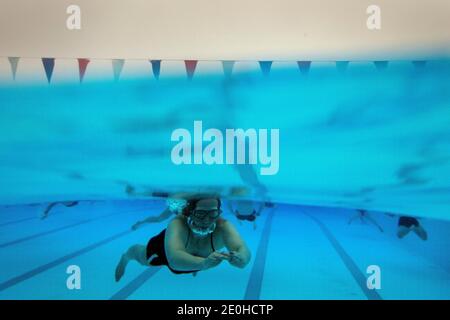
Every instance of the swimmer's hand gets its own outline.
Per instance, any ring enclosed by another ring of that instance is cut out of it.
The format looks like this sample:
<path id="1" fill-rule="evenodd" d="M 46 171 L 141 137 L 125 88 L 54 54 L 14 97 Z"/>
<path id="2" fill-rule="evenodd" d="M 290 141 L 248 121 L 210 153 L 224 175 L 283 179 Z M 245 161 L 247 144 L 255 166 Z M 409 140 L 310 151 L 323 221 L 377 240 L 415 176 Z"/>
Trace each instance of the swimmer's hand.
<path id="1" fill-rule="evenodd" d="M 135 193 L 135 191 L 134 187 L 130 186 L 132 185 L 127 185 L 125 189 L 125 192 L 129 195 L 134 195 Z"/>
<path id="2" fill-rule="evenodd" d="M 215 251 L 214 251 L 206 258 L 204 260 L 202 264 L 202 270 L 203 270 L 215 267 L 220 264 L 223 260 L 227 260 L 230 258 L 228 254 Z"/>
<path id="3" fill-rule="evenodd" d="M 229 258 L 228 260 L 230 264 L 236 267 L 241 268 L 245 267 L 246 263 L 243 257 L 242 258 L 242 254 L 235 251 L 231 251 L 229 254 Z"/>

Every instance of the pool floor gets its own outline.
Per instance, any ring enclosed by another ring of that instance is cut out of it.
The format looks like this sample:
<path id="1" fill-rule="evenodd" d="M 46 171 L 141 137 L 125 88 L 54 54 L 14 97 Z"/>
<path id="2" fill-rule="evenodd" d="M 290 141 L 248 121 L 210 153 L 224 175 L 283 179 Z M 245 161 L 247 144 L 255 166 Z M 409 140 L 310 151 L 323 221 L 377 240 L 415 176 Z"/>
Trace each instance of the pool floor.
<path id="1" fill-rule="evenodd" d="M 450 299 L 450 269 L 447 263 L 449 253 L 438 248 L 449 248 L 431 236 L 429 241 L 422 241 L 412 234 L 401 241 L 395 237 L 396 219 L 382 215 L 378 218 L 385 231 L 381 232 L 372 225 L 356 221 L 349 225 L 348 220 L 355 212 L 351 210 L 285 205 L 279 205 L 272 211 L 265 211 L 257 221 L 256 231 L 249 222 L 241 224 L 227 211 L 225 217 L 234 223 L 252 252 L 252 260 L 245 269 L 234 268 L 226 263 L 197 275 L 174 275 L 166 268 L 157 267 L 145 268 L 131 261 L 121 282 L 114 281 L 115 267 L 122 253 L 130 246 L 137 243 L 144 244 L 167 225 L 168 221 L 143 227 L 136 231 L 129 229 L 133 223 L 150 215 L 159 213 L 164 207 L 164 201 L 83 201 L 71 208 L 56 206 L 45 221 L 39 218 L 44 204 L 0 207 L 0 299 Z M 369 274 L 365 271 L 369 265 L 378 265 L 381 271 L 381 290 L 368 290 L 366 281 Z M 81 289 L 69 290 L 65 284 L 69 276 L 65 271 L 69 265 L 78 265 L 81 271 Z"/>

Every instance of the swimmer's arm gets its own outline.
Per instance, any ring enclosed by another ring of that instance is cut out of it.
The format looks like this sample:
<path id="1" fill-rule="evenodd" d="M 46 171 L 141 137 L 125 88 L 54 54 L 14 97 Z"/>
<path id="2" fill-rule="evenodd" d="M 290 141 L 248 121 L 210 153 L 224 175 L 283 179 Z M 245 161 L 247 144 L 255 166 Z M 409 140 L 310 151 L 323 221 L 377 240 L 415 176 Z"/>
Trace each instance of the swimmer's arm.
<path id="1" fill-rule="evenodd" d="M 201 270 L 203 267 L 204 258 L 198 257 L 190 254 L 186 252 L 184 243 L 182 238 L 183 228 L 182 221 L 175 219 L 169 225 L 166 231 L 165 242 L 166 254 L 170 267 L 175 270 L 180 271 Z"/>
<path id="2" fill-rule="evenodd" d="M 265 201 L 260 201 L 259 204 L 259 206 L 257 210 L 256 211 L 256 215 L 258 215 L 258 217 L 264 208 L 265 206 Z"/>
<path id="3" fill-rule="evenodd" d="M 165 209 L 162 213 L 157 216 L 150 216 L 145 219 L 141 221 L 139 221 L 139 224 L 148 223 L 162 222 L 163 221 L 170 217 L 172 214 L 172 213 L 169 209 Z"/>
<path id="4" fill-rule="evenodd" d="M 233 263 L 230 261 L 233 265 L 243 269 L 249 262 L 251 258 L 251 254 L 247 246 L 233 225 L 226 220 L 223 224 L 223 237 L 226 248 L 230 251 L 231 254 L 237 254 L 238 259 Z"/>

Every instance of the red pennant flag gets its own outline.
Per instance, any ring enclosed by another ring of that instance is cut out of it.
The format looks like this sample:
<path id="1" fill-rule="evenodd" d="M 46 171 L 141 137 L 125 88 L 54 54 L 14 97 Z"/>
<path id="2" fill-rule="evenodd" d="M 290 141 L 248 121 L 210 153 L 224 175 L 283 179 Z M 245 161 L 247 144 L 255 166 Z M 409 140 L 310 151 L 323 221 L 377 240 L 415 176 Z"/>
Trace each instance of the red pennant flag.
<path id="1" fill-rule="evenodd" d="M 197 65 L 198 60 L 185 60 L 185 66 L 188 78 L 190 80 L 192 79 Z"/>
<path id="2" fill-rule="evenodd" d="M 302 74 L 308 74 L 310 68 L 311 62 L 312 61 L 297 61 L 298 66 Z"/>
<path id="3" fill-rule="evenodd" d="M 79 58 L 78 61 L 79 67 L 79 71 L 80 83 L 82 82 L 87 68 L 87 66 L 90 61 L 89 59 Z"/>

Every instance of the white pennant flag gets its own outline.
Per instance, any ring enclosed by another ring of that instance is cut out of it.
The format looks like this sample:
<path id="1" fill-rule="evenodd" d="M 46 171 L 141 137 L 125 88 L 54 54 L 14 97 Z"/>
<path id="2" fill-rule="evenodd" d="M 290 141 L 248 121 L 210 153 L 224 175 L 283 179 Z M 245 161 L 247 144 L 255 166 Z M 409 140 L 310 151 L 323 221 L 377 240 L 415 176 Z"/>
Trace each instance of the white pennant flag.
<path id="1" fill-rule="evenodd" d="M 235 61 L 222 61 L 222 62 L 224 73 L 226 77 L 230 77 L 231 76 Z"/>
<path id="2" fill-rule="evenodd" d="M 18 64 L 20 58 L 18 57 L 8 57 L 8 59 L 10 63 L 12 71 L 13 79 L 15 80 L 16 77 L 16 73 Z"/>
<path id="3" fill-rule="evenodd" d="M 113 59 L 112 61 L 114 76 L 115 81 L 118 81 L 122 71 L 124 64 L 124 59 Z"/>

